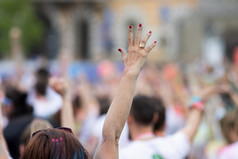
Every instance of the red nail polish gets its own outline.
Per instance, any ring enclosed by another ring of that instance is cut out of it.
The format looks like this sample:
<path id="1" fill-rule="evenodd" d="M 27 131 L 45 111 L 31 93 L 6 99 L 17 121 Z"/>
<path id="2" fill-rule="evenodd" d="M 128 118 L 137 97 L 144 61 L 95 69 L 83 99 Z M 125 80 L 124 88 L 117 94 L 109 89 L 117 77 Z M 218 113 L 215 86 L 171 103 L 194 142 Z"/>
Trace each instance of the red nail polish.
<path id="1" fill-rule="evenodd" d="M 142 27 L 142 24 L 139 24 L 139 27 Z"/>
<path id="2" fill-rule="evenodd" d="M 157 43 L 157 41 L 154 41 L 154 43 Z"/>
<path id="3" fill-rule="evenodd" d="M 129 29 L 132 29 L 132 25 L 131 26 L 130 24 Z"/>
<path id="4" fill-rule="evenodd" d="M 149 34 L 153 33 L 151 32 L 153 31 L 149 31 Z"/>
<path id="5" fill-rule="evenodd" d="M 121 52 L 122 51 L 119 47 L 118 51 Z"/>

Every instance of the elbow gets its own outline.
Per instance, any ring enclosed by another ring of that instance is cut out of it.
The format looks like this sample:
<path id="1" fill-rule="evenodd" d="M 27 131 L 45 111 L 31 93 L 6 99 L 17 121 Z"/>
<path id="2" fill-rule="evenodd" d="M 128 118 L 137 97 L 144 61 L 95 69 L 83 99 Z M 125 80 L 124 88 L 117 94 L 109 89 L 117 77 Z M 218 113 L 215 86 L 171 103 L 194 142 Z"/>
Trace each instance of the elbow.
<path id="1" fill-rule="evenodd" d="M 119 131 L 112 131 L 112 129 L 107 130 L 109 129 L 103 129 L 102 138 L 102 143 L 109 142 L 114 142 L 117 146 L 120 138 L 120 134 Z"/>

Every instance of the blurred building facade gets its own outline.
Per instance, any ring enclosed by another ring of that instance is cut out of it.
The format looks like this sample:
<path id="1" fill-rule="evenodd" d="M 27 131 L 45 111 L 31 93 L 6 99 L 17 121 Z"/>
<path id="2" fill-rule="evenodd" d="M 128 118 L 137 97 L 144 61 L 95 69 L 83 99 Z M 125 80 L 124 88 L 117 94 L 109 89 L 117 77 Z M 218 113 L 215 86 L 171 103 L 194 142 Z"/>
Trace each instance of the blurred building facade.
<path id="1" fill-rule="evenodd" d="M 115 53 L 118 47 L 127 48 L 127 44 L 128 26 L 132 24 L 135 28 L 140 23 L 144 24 L 144 31 L 143 36 L 148 31 L 152 30 L 153 34 L 149 42 L 158 41 L 159 45 L 154 51 L 160 53 L 152 54 L 153 59 L 172 59 L 193 57 L 202 54 L 203 50 L 204 41 L 212 37 L 217 37 L 222 39 L 225 46 L 231 45 L 229 50 L 232 50 L 233 45 L 237 45 L 238 41 L 235 37 L 231 38 L 230 35 L 237 33 L 238 19 L 237 1 L 233 0 L 228 0 L 224 1 L 220 0 L 183 0 L 179 1 L 173 0 L 152 0 L 150 1 L 144 0 L 70 0 L 66 1 L 62 0 L 35 0 L 35 3 L 41 15 L 48 27 L 48 45 L 47 49 L 51 57 L 56 57 L 60 54 L 66 54 L 70 55 L 74 58 L 85 59 L 99 59 L 105 56 L 113 58 L 119 58 Z"/>

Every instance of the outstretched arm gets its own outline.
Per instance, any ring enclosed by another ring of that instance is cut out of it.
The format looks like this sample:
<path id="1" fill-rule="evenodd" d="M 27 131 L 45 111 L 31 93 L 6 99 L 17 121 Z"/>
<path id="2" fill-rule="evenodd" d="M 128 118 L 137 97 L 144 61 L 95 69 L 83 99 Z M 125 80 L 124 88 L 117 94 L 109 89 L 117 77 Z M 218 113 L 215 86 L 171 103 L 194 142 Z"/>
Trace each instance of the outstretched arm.
<path id="1" fill-rule="evenodd" d="M 61 111 L 61 126 L 67 127 L 71 128 L 74 133 L 75 133 L 75 123 L 74 119 L 73 110 L 71 103 L 71 96 L 69 90 L 68 84 L 66 80 L 63 78 L 58 78 L 60 79 L 54 78 L 53 77 L 50 81 L 50 84 L 53 89 L 61 95 L 63 102 L 62 108 Z"/>
<path id="2" fill-rule="evenodd" d="M 203 89 L 198 93 L 197 99 L 193 100 L 193 103 L 189 110 L 188 115 L 187 122 L 184 128 L 183 127 L 180 131 L 184 133 L 188 136 L 189 140 L 192 141 L 196 133 L 199 126 L 200 122 L 201 121 L 204 109 L 204 103 L 209 97 L 215 93 L 216 93 L 216 88 L 215 86 L 211 86 Z M 199 98 L 201 99 L 198 99 Z"/>
<path id="3" fill-rule="evenodd" d="M 131 106 L 132 101 L 134 94 L 136 82 L 138 76 L 145 62 L 149 52 L 153 49 L 157 42 L 155 42 L 146 48 L 141 44 L 146 44 L 147 40 L 151 36 L 151 32 L 148 33 L 144 39 L 141 42 L 140 39 L 142 28 L 141 23 L 138 28 L 137 33 L 134 41 L 133 39 L 132 26 L 129 27 L 129 44 L 128 53 L 121 49 L 117 49 L 122 53 L 123 61 L 125 66 L 123 75 L 119 84 L 117 92 L 112 102 L 110 107 L 104 124 L 103 131 L 102 140 L 94 157 L 94 158 L 99 159 L 104 159 L 108 158 L 113 159 L 118 159 L 118 141 L 120 137 L 123 128 L 128 116 Z"/>

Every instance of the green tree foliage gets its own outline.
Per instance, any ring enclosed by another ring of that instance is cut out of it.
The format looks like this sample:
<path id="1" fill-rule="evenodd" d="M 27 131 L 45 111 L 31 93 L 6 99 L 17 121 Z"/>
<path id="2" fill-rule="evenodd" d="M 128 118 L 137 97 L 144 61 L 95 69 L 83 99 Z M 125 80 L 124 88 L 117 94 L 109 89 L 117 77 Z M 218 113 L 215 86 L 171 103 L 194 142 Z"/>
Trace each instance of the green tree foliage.
<path id="1" fill-rule="evenodd" d="M 2 55 L 10 52 L 10 41 L 9 32 L 12 27 L 18 27 L 20 28 L 22 32 L 21 40 L 22 48 L 25 50 L 23 51 L 28 53 L 32 46 L 34 46 L 42 40 L 43 36 L 43 26 L 42 22 L 38 19 L 35 13 L 34 7 L 32 3 L 32 0 L 0 0 L 0 54 Z"/>

